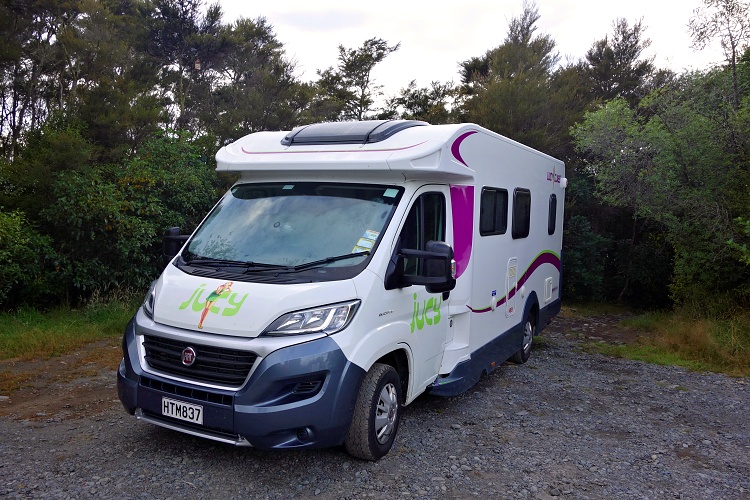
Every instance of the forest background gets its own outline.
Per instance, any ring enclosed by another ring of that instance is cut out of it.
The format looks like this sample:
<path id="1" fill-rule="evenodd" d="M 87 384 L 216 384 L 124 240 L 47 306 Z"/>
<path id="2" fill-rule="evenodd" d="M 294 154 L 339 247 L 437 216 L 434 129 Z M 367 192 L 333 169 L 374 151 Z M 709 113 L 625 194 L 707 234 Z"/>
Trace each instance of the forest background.
<path id="1" fill-rule="evenodd" d="M 174 225 L 189 233 L 234 180 L 215 173 L 214 152 L 221 146 L 255 131 L 282 130 L 318 121 L 399 118 L 423 120 L 434 124 L 473 122 L 561 159 L 567 164 L 563 299 L 616 302 L 643 309 L 676 310 L 704 316 L 728 317 L 747 314 L 750 295 L 750 49 L 750 4 L 737 0 L 705 0 L 687 26 L 696 48 L 718 39 L 727 58 L 721 65 L 680 73 L 657 67 L 642 52 L 650 45 L 643 20 L 615 19 L 609 32 L 576 61 L 561 62 L 553 39 L 535 28 L 540 16 L 535 4 L 525 2 L 519 15 L 511 19 L 503 43 L 459 64 L 459 82 L 435 82 L 424 88 L 413 82 L 391 97 L 373 79 L 373 69 L 400 46 L 374 36 L 355 48 L 338 46 L 338 58 L 330 67 L 318 70 L 314 81 L 302 81 L 266 18 L 223 21 L 220 5 L 204 5 L 201 0 L 4 0 L 0 6 L 0 205 L 0 309 L 75 305 L 122 290 L 145 290 L 161 269 L 161 234 Z"/>

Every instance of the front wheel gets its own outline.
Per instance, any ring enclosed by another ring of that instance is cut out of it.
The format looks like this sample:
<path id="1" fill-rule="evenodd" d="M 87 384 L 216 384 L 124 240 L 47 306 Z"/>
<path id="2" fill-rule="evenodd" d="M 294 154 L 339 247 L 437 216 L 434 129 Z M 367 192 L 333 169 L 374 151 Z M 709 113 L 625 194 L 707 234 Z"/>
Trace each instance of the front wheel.
<path id="1" fill-rule="evenodd" d="M 513 363 L 521 364 L 526 363 L 530 356 L 534 336 L 536 332 L 535 318 L 532 312 L 529 312 L 523 326 L 523 336 L 521 349 L 518 350 L 510 359 Z"/>
<path id="2" fill-rule="evenodd" d="M 353 419 L 345 441 L 346 450 L 354 457 L 374 461 L 388 453 L 392 446 L 397 432 L 400 418 L 401 385 L 399 375 L 392 366 L 376 363 L 366 375 L 359 392 L 354 410 Z"/>

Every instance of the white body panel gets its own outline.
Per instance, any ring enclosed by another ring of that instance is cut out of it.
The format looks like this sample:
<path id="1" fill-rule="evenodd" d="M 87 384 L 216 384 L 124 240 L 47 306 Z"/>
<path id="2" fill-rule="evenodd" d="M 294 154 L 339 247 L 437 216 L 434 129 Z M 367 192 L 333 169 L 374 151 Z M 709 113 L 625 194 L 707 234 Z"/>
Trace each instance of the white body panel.
<path id="1" fill-rule="evenodd" d="M 534 296 L 540 309 L 559 300 L 560 268 L 564 190 L 564 163 L 474 125 L 446 125 L 442 126 L 418 126 L 401 131 L 380 143 L 361 145 L 339 145 L 281 146 L 282 132 L 254 133 L 224 148 L 217 154 L 218 170 L 240 173 L 239 183 L 274 181 L 290 182 L 317 181 L 371 183 L 404 187 L 404 194 L 366 269 L 351 279 L 299 284 L 234 282 L 229 293 L 215 301 L 200 331 L 209 334 L 248 339 L 260 353 L 264 344 L 279 346 L 280 338 L 267 341 L 259 336 L 276 318 L 293 311 L 357 299 L 362 302 L 349 327 L 331 336 L 348 360 L 366 371 L 380 358 L 398 349 L 407 352 L 410 373 L 407 403 L 414 399 L 441 375 L 449 374 L 460 364 L 521 322 L 527 300 Z M 456 286 L 447 297 L 427 293 L 422 285 L 386 291 L 383 279 L 411 204 L 424 192 L 442 193 L 446 200 L 447 216 L 446 241 L 454 248 L 458 274 Z M 228 280 L 192 276 L 170 265 L 155 285 L 154 320 L 162 325 L 195 331 L 208 295 Z M 506 233 L 482 237 L 479 228 L 482 189 L 488 187 L 508 190 L 508 227 Z M 512 239 L 513 190 L 520 187 L 531 191 L 531 216 L 529 237 Z M 548 235 L 549 195 L 557 195 L 555 233 Z M 516 276 L 508 277 L 509 261 L 515 259 Z M 291 336 L 287 340 L 290 344 L 306 340 Z"/>

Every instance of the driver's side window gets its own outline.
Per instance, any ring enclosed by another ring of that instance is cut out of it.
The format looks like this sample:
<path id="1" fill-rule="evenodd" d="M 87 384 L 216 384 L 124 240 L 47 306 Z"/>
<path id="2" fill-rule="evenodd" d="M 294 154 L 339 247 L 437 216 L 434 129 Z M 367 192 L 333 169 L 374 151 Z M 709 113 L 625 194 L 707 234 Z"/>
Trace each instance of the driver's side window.
<path id="1" fill-rule="evenodd" d="M 427 242 L 431 240 L 440 241 L 445 241 L 446 223 L 446 206 L 444 194 L 435 192 L 423 194 L 415 201 L 407 217 L 400 236 L 401 248 L 405 249 L 424 250 Z M 404 257 L 404 275 L 414 275 L 422 274 L 424 270 L 420 268 L 424 261 L 413 257 Z"/>

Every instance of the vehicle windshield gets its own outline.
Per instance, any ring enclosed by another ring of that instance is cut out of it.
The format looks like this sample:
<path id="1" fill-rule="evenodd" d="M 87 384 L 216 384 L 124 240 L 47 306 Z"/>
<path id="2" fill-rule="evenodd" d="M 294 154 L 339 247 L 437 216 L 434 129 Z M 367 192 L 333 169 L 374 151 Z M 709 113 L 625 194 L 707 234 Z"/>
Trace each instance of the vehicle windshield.
<path id="1" fill-rule="evenodd" d="M 182 256 L 186 262 L 206 263 L 211 260 L 227 262 L 231 265 L 257 266 L 258 270 L 268 269 L 269 265 L 290 268 L 309 269 L 318 266 L 341 267 L 361 264 L 376 245 L 397 204 L 402 192 L 402 188 L 374 185 L 302 182 L 290 183 L 238 184 L 227 193 L 194 235 Z"/>

